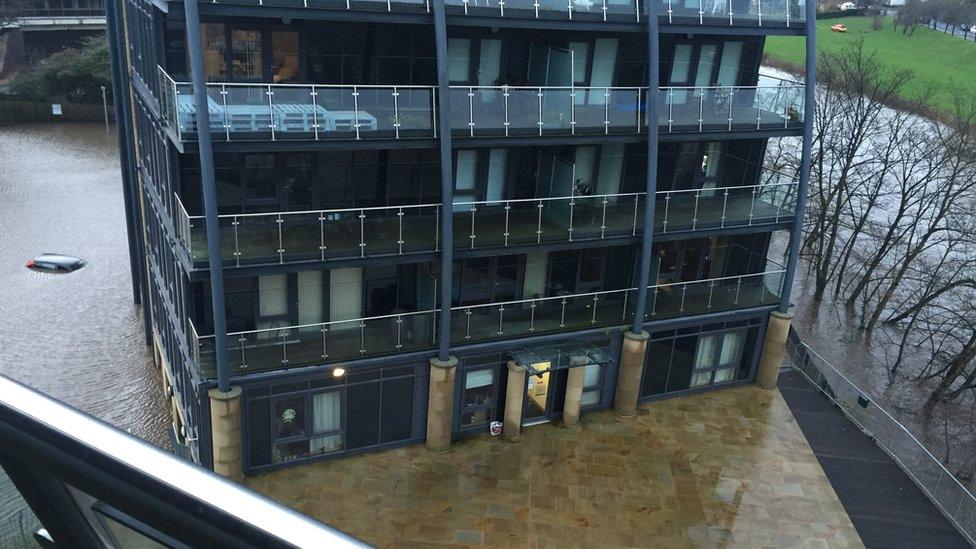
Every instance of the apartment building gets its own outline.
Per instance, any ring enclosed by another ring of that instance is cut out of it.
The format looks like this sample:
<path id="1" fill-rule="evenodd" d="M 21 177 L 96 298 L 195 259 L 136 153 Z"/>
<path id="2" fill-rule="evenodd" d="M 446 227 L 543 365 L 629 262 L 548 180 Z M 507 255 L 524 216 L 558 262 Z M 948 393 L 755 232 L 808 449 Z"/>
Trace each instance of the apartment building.
<path id="1" fill-rule="evenodd" d="M 748 383 L 774 384 L 785 339 L 795 245 L 783 265 L 769 258 L 774 233 L 796 244 L 806 175 L 771 170 L 764 163 L 768 140 L 795 136 L 809 158 L 808 88 L 760 73 L 764 37 L 775 34 L 810 40 L 809 10 L 801 0 L 265 0 L 214 1 L 120 0 L 108 6 L 121 112 L 121 151 L 127 183 L 133 276 L 146 312 L 147 330 L 173 409 L 174 441 L 188 458 L 231 476 L 422 442 L 439 452 L 463 436 L 486 436 L 497 421 L 510 441 L 533 424 L 556 421 L 572 426 L 590 411 L 610 408 L 632 416 L 639 402 Z"/>

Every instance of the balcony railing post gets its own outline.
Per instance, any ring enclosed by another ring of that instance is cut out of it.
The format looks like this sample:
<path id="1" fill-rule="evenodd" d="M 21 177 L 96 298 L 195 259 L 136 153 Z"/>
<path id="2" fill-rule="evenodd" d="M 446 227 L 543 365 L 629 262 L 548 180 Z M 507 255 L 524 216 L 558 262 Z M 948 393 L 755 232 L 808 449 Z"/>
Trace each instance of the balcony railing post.
<path id="1" fill-rule="evenodd" d="M 365 250 L 366 246 L 365 237 L 365 210 L 359 210 L 360 230 L 360 241 L 359 245 L 360 249 L 360 254 L 361 258 L 365 258 Z"/>
<path id="2" fill-rule="evenodd" d="M 365 332 L 365 326 L 366 328 L 365 320 L 361 320 L 359 323 L 360 333 L 360 354 L 363 355 L 366 353 Z"/>
<path id="3" fill-rule="evenodd" d="M 510 93 L 508 85 L 504 85 L 503 88 L 504 119 L 504 126 L 505 136 L 508 137 L 509 135 L 509 128 L 510 124 L 509 115 L 509 99 Z"/>
<path id="4" fill-rule="evenodd" d="M 234 230 L 234 248 L 235 264 L 239 267 L 241 263 L 241 252 L 239 244 L 239 234 L 240 218 L 235 215 L 232 219 L 232 223 Z"/>
<path id="5" fill-rule="evenodd" d="M 537 92 L 538 96 L 538 121 L 539 135 L 542 136 L 543 134 L 543 88 L 539 87 Z"/>
<path id="6" fill-rule="evenodd" d="M 326 219 L 324 211 L 319 211 L 318 217 L 320 228 L 320 241 L 319 245 L 320 253 L 320 260 L 324 261 L 326 249 L 325 234 L 324 228 Z"/>
<path id="7" fill-rule="evenodd" d="M 607 207 L 608 203 L 608 198 L 604 195 L 602 202 L 601 227 L 601 239 L 605 238 L 606 222 Z"/>
<path id="8" fill-rule="evenodd" d="M 471 337 L 470 333 L 471 315 L 471 307 L 465 309 L 466 323 L 465 334 L 464 339 L 469 341 Z M 446 320 L 442 319 L 442 321 L 449 321 L 449 319 Z"/>
<path id="9" fill-rule="evenodd" d="M 606 0 L 602 0 L 602 6 L 603 22 L 607 21 L 607 12 L 608 8 L 607 7 Z"/>
<path id="10" fill-rule="evenodd" d="M 248 369 L 248 364 L 246 350 L 247 337 L 245 334 L 241 334 L 238 338 L 238 342 L 240 346 L 241 365 L 240 368 L 242 371 Z"/>
<path id="11" fill-rule="evenodd" d="M 729 89 L 729 101 L 728 124 L 728 131 L 732 131 L 733 126 L 734 114 L 734 87 L 730 86 Z"/>
<path id="12" fill-rule="evenodd" d="M 272 86 L 268 84 L 266 93 L 268 98 L 269 116 L 269 127 L 271 134 L 271 140 L 276 141 L 275 126 L 274 109 L 273 98 L 274 92 Z"/>
<path id="13" fill-rule="evenodd" d="M 473 87 L 469 87 L 468 94 L 469 118 L 469 131 L 470 137 L 474 137 L 474 131 L 475 125 L 473 117 L 473 100 L 474 94 Z"/>
<path id="14" fill-rule="evenodd" d="M 281 364 L 286 368 L 288 363 L 287 352 L 287 330 L 279 330 L 279 337 L 281 345 Z"/>
<path id="15" fill-rule="evenodd" d="M 398 89 L 396 85 L 393 88 L 392 94 L 394 109 L 394 120 L 395 138 L 399 139 L 400 123 L 399 113 L 398 106 Z"/>
<path id="16" fill-rule="evenodd" d="M 322 350 L 321 357 L 323 360 L 328 359 L 327 335 L 329 330 L 329 325 L 324 323 L 321 327 L 321 332 L 322 336 L 321 338 L 322 346 Z"/>
<path id="17" fill-rule="evenodd" d="M 398 251 L 399 255 L 403 255 L 403 246 L 404 242 L 403 235 L 403 208 L 399 207 L 397 212 L 398 232 Z"/>
<path id="18" fill-rule="evenodd" d="M 604 98 L 605 102 L 604 109 L 605 118 L 604 122 L 605 128 L 605 135 L 609 135 L 609 127 L 610 123 L 609 118 L 609 108 L 610 88 L 606 88 L 604 94 Z"/>
<path id="19" fill-rule="evenodd" d="M 707 88 L 701 88 L 699 92 L 699 100 L 698 123 L 698 131 L 701 132 L 703 128 L 704 104 L 704 95 L 706 92 Z"/>
<path id="20" fill-rule="evenodd" d="M 313 85 L 310 93 L 310 97 L 312 104 L 313 126 L 314 140 L 319 140 L 319 123 L 317 117 L 317 88 Z"/>
<path id="21" fill-rule="evenodd" d="M 564 296 L 561 301 L 560 326 L 559 324 L 560 329 L 565 328 L 565 317 L 567 300 Z"/>
<path id="22" fill-rule="evenodd" d="M 709 292 L 708 299 L 706 307 L 706 310 L 711 310 L 713 299 L 713 294 L 715 286 L 715 282 L 711 281 L 709 285 Z"/>
<path id="23" fill-rule="evenodd" d="M 635 193 L 634 198 L 634 206 L 632 228 L 632 236 L 636 236 L 637 232 L 636 233 L 637 224 L 639 209 L 639 201 L 640 195 Z"/>
<path id="24" fill-rule="evenodd" d="M 537 243 L 541 243 L 542 227 L 542 219 L 543 213 L 544 203 L 541 199 L 537 206 L 538 212 L 537 229 L 536 234 L 537 232 Z"/>
<path id="25" fill-rule="evenodd" d="M 358 97 L 359 95 L 358 90 L 358 86 L 353 86 L 353 93 L 352 93 L 354 105 L 354 119 L 355 137 L 358 141 L 360 138 L 360 129 L 359 106 Z"/>
<path id="26" fill-rule="evenodd" d="M 440 250 L 439 244 L 439 240 L 440 230 L 439 231 L 440 223 L 440 214 L 441 208 L 438 204 L 435 208 L 435 224 L 434 231 L 435 229 L 434 239 L 435 243 L 434 250 L 435 252 Z"/>
<path id="27" fill-rule="evenodd" d="M 642 87 L 637 89 L 636 116 L 636 132 L 640 135 L 643 124 L 641 113 L 643 103 L 641 98 L 642 92 Z M 650 94 L 652 90 L 648 89 L 648 94 Z M 651 127 L 647 129 L 650 131 Z"/>
<path id="28" fill-rule="evenodd" d="M 572 20 L 572 1 L 574 0 L 567 0 L 568 18 L 570 20 Z"/>
<path id="29" fill-rule="evenodd" d="M 470 224 L 469 245 L 470 249 L 475 249 L 476 245 L 476 218 L 477 204 L 472 204 L 470 208 Z"/>
<path id="30" fill-rule="evenodd" d="M 230 142 L 230 132 L 231 126 L 228 117 L 228 112 L 227 97 L 228 93 L 225 84 L 221 84 L 221 93 L 223 109 L 222 118 L 225 131 L 225 139 Z M 196 117 L 198 135 L 199 137 L 199 116 Z"/>
<path id="31" fill-rule="evenodd" d="M 762 20 L 762 0 L 757 0 L 757 8 L 758 26 L 762 26 L 763 21 Z"/>
<path id="32" fill-rule="evenodd" d="M 741 287 L 742 279 L 741 275 L 737 278 L 735 291 L 733 304 L 738 305 Z"/>
<path id="33" fill-rule="evenodd" d="M 511 207 L 510 202 L 506 201 L 504 206 L 505 214 L 505 227 L 503 237 L 504 235 L 504 245 L 507 246 L 509 245 L 510 228 L 510 213 Z"/>
<path id="34" fill-rule="evenodd" d="M 668 16 L 668 20 L 669 24 L 674 22 L 673 21 L 673 11 L 672 0 L 667 0 L 667 4 L 668 10 L 667 9 Z"/>
<path id="35" fill-rule="evenodd" d="M 573 84 L 570 89 L 570 101 L 571 119 L 570 123 L 571 127 L 571 135 L 575 135 L 576 119 L 576 88 Z"/>
<path id="36" fill-rule="evenodd" d="M 499 305 L 498 312 L 499 312 L 498 321 L 498 327 L 497 334 L 499 337 L 504 335 L 503 326 L 504 309 L 505 310 L 504 304 Z"/>
<path id="37" fill-rule="evenodd" d="M 395 320 L 396 328 L 396 343 L 395 348 L 399 351 L 402 347 L 402 333 L 401 335 L 403 319 L 402 315 L 398 315 Z"/>
<path id="38" fill-rule="evenodd" d="M 536 305 L 536 301 L 534 299 L 530 304 L 530 323 L 528 331 L 531 333 L 535 332 L 534 321 Z"/>
<path id="39" fill-rule="evenodd" d="M 597 307 L 599 299 L 599 294 L 594 294 L 592 299 L 593 303 L 592 308 L 591 322 L 590 320 L 591 325 L 596 325 Z"/>
<path id="40" fill-rule="evenodd" d="M 283 231 L 282 227 L 283 223 L 283 218 L 281 214 L 276 215 L 278 243 L 279 263 L 282 264 L 284 263 L 283 256 L 284 251 L 283 240 Z"/>
<path id="41" fill-rule="evenodd" d="M 704 0 L 700 0 L 698 1 L 699 5 L 699 23 L 703 25 L 704 6 L 703 4 Z"/>
<path id="42" fill-rule="evenodd" d="M 568 241 L 571 242 L 573 241 L 574 222 L 574 216 L 575 200 L 571 196 L 570 201 L 568 235 Z"/>
<path id="43" fill-rule="evenodd" d="M 670 134 L 673 128 L 673 96 L 674 92 L 673 88 L 668 88 L 667 94 L 668 120 L 668 130 Z"/>
<path id="44" fill-rule="evenodd" d="M 748 218 L 748 225 L 752 226 L 753 222 L 757 195 L 757 188 L 753 187 L 751 191 L 750 210 Z"/>
<path id="45" fill-rule="evenodd" d="M 728 188 L 723 193 L 723 205 L 721 217 L 721 222 L 720 227 L 723 228 L 725 227 L 725 223 L 727 216 L 727 206 L 729 194 Z"/>
<path id="46" fill-rule="evenodd" d="M 669 221 L 670 201 L 671 203 L 672 191 L 665 191 L 665 206 L 663 219 L 662 226 L 662 233 L 667 233 Z"/>
<path id="47" fill-rule="evenodd" d="M 682 290 L 680 304 L 679 308 L 679 312 L 684 312 L 684 308 L 687 290 L 688 283 L 687 282 L 683 284 L 682 285 Z"/>

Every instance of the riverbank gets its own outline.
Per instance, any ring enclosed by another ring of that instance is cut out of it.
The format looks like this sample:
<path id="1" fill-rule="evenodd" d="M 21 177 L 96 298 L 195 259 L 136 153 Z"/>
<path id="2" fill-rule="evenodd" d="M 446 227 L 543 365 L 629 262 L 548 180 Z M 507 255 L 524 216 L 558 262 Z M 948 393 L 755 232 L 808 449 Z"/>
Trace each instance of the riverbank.
<path id="1" fill-rule="evenodd" d="M 893 30 L 894 24 L 892 18 L 885 18 L 882 30 L 872 30 L 872 17 L 852 17 L 817 21 L 816 39 L 818 52 L 836 53 L 863 38 L 867 52 L 875 52 L 882 63 L 894 69 L 913 71 L 913 92 L 930 88 L 935 92 L 930 105 L 937 111 L 947 112 L 953 108 L 952 92 L 954 88 L 970 91 L 976 90 L 976 52 L 971 44 L 927 27 L 918 27 L 913 35 L 903 34 L 900 27 L 897 31 Z M 766 40 L 764 50 L 764 63 L 797 75 L 802 74 L 804 67 L 805 40 L 787 36 L 768 36 Z M 845 33 L 830 32 L 830 26 L 839 23 L 847 25 L 849 30 Z"/>

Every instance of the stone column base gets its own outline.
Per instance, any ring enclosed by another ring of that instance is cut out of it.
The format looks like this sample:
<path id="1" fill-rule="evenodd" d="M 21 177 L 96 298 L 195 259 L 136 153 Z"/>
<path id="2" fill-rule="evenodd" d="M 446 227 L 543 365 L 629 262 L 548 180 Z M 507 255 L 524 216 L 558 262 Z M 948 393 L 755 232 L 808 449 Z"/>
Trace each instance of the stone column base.
<path id="1" fill-rule="evenodd" d="M 215 388 L 208 391 L 208 395 L 210 399 L 213 455 L 213 471 L 235 482 L 241 482 L 243 478 L 241 404 L 242 389 L 234 385 L 229 392 L 225 393 Z"/>
<path id="2" fill-rule="evenodd" d="M 453 402 L 455 385 L 456 369 L 458 361 L 454 356 L 445 361 L 430 359 L 430 375 L 428 403 L 426 445 L 429 450 L 436 452 L 443 452 L 449 449 L 452 439 L 452 432 Z"/>
<path id="3" fill-rule="evenodd" d="M 585 367 L 585 358 L 582 364 L 571 367 L 568 372 L 564 402 L 563 417 L 563 424 L 567 426 L 575 426 L 579 424 L 581 412 L 581 403 L 584 383 Z"/>
<path id="4" fill-rule="evenodd" d="M 613 408 L 615 414 L 626 417 L 635 416 L 637 412 L 637 407 L 649 335 L 646 331 L 636 334 L 630 331 L 624 333 Z"/>
<path id="5" fill-rule="evenodd" d="M 506 395 L 503 426 L 503 439 L 514 442 L 520 440 L 520 433 L 525 395 L 525 385 L 526 373 L 525 369 L 519 366 L 513 361 L 508 361 L 508 377 L 506 389 Z"/>
<path id="6" fill-rule="evenodd" d="M 785 356 L 787 340 L 791 323 L 794 316 L 792 311 L 785 313 L 775 311 L 770 314 L 756 377 L 756 385 L 763 389 L 770 390 L 776 388 L 781 365 Z"/>

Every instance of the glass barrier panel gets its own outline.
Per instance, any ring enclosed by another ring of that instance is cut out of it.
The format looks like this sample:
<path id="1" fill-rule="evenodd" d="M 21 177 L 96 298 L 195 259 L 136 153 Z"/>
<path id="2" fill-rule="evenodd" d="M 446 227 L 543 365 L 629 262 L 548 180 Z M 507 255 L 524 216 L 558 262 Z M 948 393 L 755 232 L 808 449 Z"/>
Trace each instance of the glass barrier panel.
<path id="1" fill-rule="evenodd" d="M 509 88 L 508 109 L 509 135 L 535 136 L 540 134 L 540 91 L 536 88 Z"/>
<path id="2" fill-rule="evenodd" d="M 439 206 L 427 206 L 423 207 L 402 207 L 402 249 L 404 253 L 415 252 L 434 251 L 438 249 L 439 234 L 438 215 Z"/>
<path id="3" fill-rule="evenodd" d="M 345 321 L 331 322 L 325 326 L 325 354 L 329 362 L 355 359 L 362 356 L 363 342 L 362 338 L 363 330 L 363 321 L 356 319 Z"/>
<path id="4" fill-rule="evenodd" d="M 610 98 L 610 90 L 606 88 L 575 88 L 573 100 L 575 110 L 576 132 L 582 134 L 600 134 L 607 133 L 609 125 L 608 108 L 608 102 Z"/>
<path id="5" fill-rule="evenodd" d="M 323 350 L 323 333 L 324 325 L 315 324 L 293 328 L 288 331 L 287 343 L 285 348 L 289 367 L 294 367 L 320 364 L 324 363 Z"/>
<path id="6" fill-rule="evenodd" d="M 542 130 L 544 135 L 567 135 L 572 133 L 573 101 L 571 88 L 550 88 L 542 91 L 542 115 L 543 121 Z"/>
<path id="7" fill-rule="evenodd" d="M 466 208 L 467 211 L 455 213 L 455 218 L 460 217 L 468 220 L 468 233 L 462 236 L 468 237 L 464 244 L 468 245 L 472 248 L 503 246 L 507 245 L 506 235 L 507 229 L 506 221 L 511 222 L 505 201 L 494 203 L 481 203 L 463 206 L 458 204 L 458 208 Z M 475 238 L 469 238 L 473 234 Z"/>
<path id="8" fill-rule="evenodd" d="M 607 198 L 600 196 L 579 196 L 569 199 L 572 231 L 572 239 L 579 240 L 604 238 L 605 230 L 604 223 L 609 203 Z"/>
<path id="9" fill-rule="evenodd" d="M 372 356 L 392 354 L 399 352 L 399 330 L 401 326 L 396 316 L 391 317 L 374 318 L 363 321 L 363 356 Z"/>
<path id="10" fill-rule="evenodd" d="M 434 131 L 433 93 L 431 88 L 396 88 L 399 126 L 399 134 L 400 138 L 409 137 L 433 137 Z"/>
<path id="11" fill-rule="evenodd" d="M 283 261 L 303 261 L 320 259 L 322 254 L 320 248 L 320 225 L 318 212 L 296 214 L 288 213 L 281 215 L 281 228 L 283 257 Z"/>
<path id="12" fill-rule="evenodd" d="M 466 102 L 470 107 L 473 124 L 472 128 L 475 136 L 483 137 L 492 136 L 505 136 L 505 107 L 506 93 L 503 89 L 495 88 L 472 88 L 466 98 Z"/>
<path id="13" fill-rule="evenodd" d="M 669 99 L 669 123 L 671 130 L 675 132 L 688 131 L 698 131 L 702 104 L 701 90 L 697 89 L 680 88 L 670 90 Z"/>
<path id="14" fill-rule="evenodd" d="M 706 131 L 727 130 L 729 125 L 731 102 L 732 88 L 702 88 L 699 93 L 702 99 L 701 115 L 702 121 L 702 130 Z"/>
<path id="15" fill-rule="evenodd" d="M 436 347 L 436 336 L 437 328 L 435 311 L 434 312 L 420 313 L 405 314 L 400 317 L 400 352 L 406 352 L 417 351 L 430 349 Z"/>
<path id="16" fill-rule="evenodd" d="M 531 244 L 540 242 L 543 234 L 556 231 L 549 224 L 548 201 L 541 200 L 539 201 L 513 201 L 509 203 L 509 216 L 508 241 L 509 245 L 522 244 Z"/>
<path id="17" fill-rule="evenodd" d="M 359 126 L 359 136 L 364 139 L 371 138 L 396 138 L 396 116 L 398 112 L 398 101 L 395 101 L 392 87 L 359 87 L 353 92 L 358 94 L 358 110 L 356 114 L 356 119 Z"/>
<path id="18" fill-rule="evenodd" d="M 315 86 L 316 104 L 322 114 L 318 121 L 319 127 L 319 139 L 350 139 L 356 137 L 356 98 L 351 87 L 325 87 Z"/>
<path id="19" fill-rule="evenodd" d="M 633 302 L 629 300 L 628 289 L 598 294 L 593 306 L 595 311 L 595 326 L 602 327 L 621 325 L 628 322 L 627 306 L 632 304 Z"/>
<path id="20" fill-rule="evenodd" d="M 359 210 L 343 210 L 341 211 L 327 211 L 321 212 L 320 226 L 318 230 L 324 246 L 324 257 L 329 258 L 339 258 L 360 257 L 362 252 L 363 236 Z"/>
<path id="21" fill-rule="evenodd" d="M 314 139 L 317 133 L 318 119 L 326 113 L 313 103 L 312 86 L 273 86 L 271 92 L 272 107 L 275 135 L 275 139 Z"/>
<path id="22" fill-rule="evenodd" d="M 400 250 L 400 217 L 397 209 L 387 209 L 366 209 L 361 211 L 364 240 L 365 244 L 364 254 L 368 256 L 399 254 Z"/>
<path id="23" fill-rule="evenodd" d="M 510 303 L 505 305 L 501 318 L 501 337 L 508 338 L 522 337 L 531 335 L 535 332 L 533 324 L 534 318 L 534 314 L 531 300 L 526 302 Z"/>
<path id="24" fill-rule="evenodd" d="M 454 343 L 461 344 L 497 339 L 500 325 L 499 306 L 494 305 L 490 306 L 475 306 L 451 309 L 452 339 Z"/>
<path id="25" fill-rule="evenodd" d="M 225 101 L 223 109 L 225 125 L 229 140 L 272 140 L 273 116 L 269 93 L 271 87 L 258 85 L 251 86 L 223 85 Z M 215 107 L 212 103 L 211 113 Z"/>
<path id="26" fill-rule="evenodd" d="M 635 0 L 604 0 L 601 2 L 597 2 L 597 9 L 601 9 L 605 6 L 608 20 L 617 21 L 635 21 L 637 17 L 637 6 Z"/>
<path id="27" fill-rule="evenodd" d="M 271 262 L 276 263 L 281 260 L 279 233 L 280 225 L 275 215 L 270 216 L 239 216 L 231 218 L 231 223 L 237 222 L 236 231 L 232 225 L 236 245 L 234 252 L 241 264 L 267 263 Z"/>
<path id="28" fill-rule="evenodd" d="M 196 358 L 201 377 L 216 377 L 216 371 L 214 341 L 214 337 L 198 338 Z M 235 336 L 230 336 L 228 341 L 229 353 L 234 344 Z M 233 358 L 230 361 L 230 370 L 234 371 L 240 368 L 234 368 Z"/>

